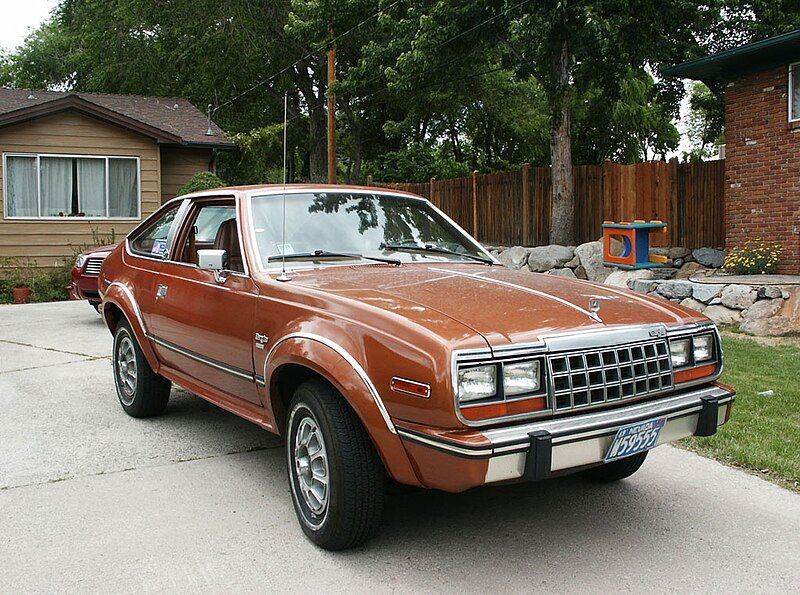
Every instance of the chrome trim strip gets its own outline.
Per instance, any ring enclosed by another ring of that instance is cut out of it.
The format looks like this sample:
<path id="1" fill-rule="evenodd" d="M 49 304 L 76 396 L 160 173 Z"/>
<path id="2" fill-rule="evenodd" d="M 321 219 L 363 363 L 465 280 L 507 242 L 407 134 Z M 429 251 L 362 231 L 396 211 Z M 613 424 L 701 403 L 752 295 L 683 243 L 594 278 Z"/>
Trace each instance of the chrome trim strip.
<path id="1" fill-rule="evenodd" d="M 297 333 L 291 333 L 281 338 L 273 344 L 266 356 L 264 376 L 266 380 L 266 368 L 276 348 L 282 343 L 289 340 L 298 339 L 305 339 L 318 342 L 332 349 L 345 359 L 364 383 L 371 395 L 383 418 L 390 432 L 394 434 L 398 434 L 395 426 L 377 390 L 365 370 L 353 356 L 340 345 L 322 336 L 310 333 L 295 332 Z"/>
<path id="2" fill-rule="evenodd" d="M 152 341 L 172 351 L 221 371 L 251 382 L 255 382 L 255 376 L 245 370 L 231 366 L 210 358 L 205 357 L 197 353 L 165 340 L 156 336 L 151 333 L 147 333 L 147 337 Z"/>
<path id="3" fill-rule="evenodd" d="M 582 313 L 594 321 L 602 323 L 602 320 L 594 313 L 584 309 L 566 300 L 541 291 L 498 279 L 494 279 L 483 276 L 483 274 L 469 273 L 461 271 L 441 269 L 433 267 L 429 267 L 430 270 L 465 277 L 519 290 L 525 292 L 530 293 L 539 297 L 553 301 Z"/>
<path id="4" fill-rule="evenodd" d="M 105 294 L 107 295 L 111 288 L 115 286 L 119 287 L 120 289 L 130 301 L 134 309 L 134 313 L 138 321 L 143 332 L 147 335 L 147 329 L 142 316 L 140 308 L 130 288 L 118 281 L 113 281 L 106 289 Z"/>
<path id="5" fill-rule="evenodd" d="M 446 441 L 428 438 L 416 433 L 412 433 L 402 428 L 398 428 L 398 433 L 402 438 L 434 448 L 453 453 L 461 456 L 481 458 L 485 458 L 490 456 L 494 453 L 492 448 L 487 448 L 477 449 L 461 447 Z"/>

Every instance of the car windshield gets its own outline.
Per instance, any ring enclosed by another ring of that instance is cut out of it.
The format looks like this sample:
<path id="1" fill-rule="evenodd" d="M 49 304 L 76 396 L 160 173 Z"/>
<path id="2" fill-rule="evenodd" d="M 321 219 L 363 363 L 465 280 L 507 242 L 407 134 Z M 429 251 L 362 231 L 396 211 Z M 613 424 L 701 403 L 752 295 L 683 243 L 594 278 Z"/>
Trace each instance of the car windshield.
<path id="1" fill-rule="evenodd" d="M 252 197 L 251 204 L 255 236 L 262 265 L 267 268 L 278 268 L 283 253 L 294 265 L 303 260 L 326 263 L 363 257 L 384 258 L 402 262 L 427 261 L 491 261 L 473 242 L 424 200 L 394 195 L 336 192 L 317 192 L 313 193 L 290 193 L 286 195 L 286 223 L 285 242 L 282 233 L 283 211 L 283 197 L 279 194 Z"/>

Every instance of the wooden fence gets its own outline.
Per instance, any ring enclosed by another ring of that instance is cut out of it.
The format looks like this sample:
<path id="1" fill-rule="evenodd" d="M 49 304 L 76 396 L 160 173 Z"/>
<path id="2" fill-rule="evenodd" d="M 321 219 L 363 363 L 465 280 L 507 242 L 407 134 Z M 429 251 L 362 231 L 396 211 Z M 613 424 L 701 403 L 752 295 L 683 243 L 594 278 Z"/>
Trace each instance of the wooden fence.
<path id="1" fill-rule="evenodd" d="M 598 165 L 576 166 L 574 170 L 576 242 L 580 243 L 597 239 L 602 235 L 602 221 L 661 220 L 670 223 L 668 236 L 657 236 L 654 244 L 689 247 L 722 247 L 724 243 L 724 161 L 680 163 L 673 160 L 624 165 L 608 162 Z M 370 182 L 376 185 L 408 191 L 427 197 L 483 243 L 498 245 L 540 245 L 549 243 L 551 178 L 549 167 L 531 167 L 526 165 L 521 170 L 486 174 L 474 173 L 471 177 L 416 183 L 392 183 Z"/>

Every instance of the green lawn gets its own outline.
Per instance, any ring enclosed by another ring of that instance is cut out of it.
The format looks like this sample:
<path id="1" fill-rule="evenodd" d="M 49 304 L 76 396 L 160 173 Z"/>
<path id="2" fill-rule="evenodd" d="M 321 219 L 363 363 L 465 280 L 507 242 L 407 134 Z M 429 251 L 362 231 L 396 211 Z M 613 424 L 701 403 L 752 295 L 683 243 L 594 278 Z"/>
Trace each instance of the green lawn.
<path id="1" fill-rule="evenodd" d="M 800 383 L 800 348 L 797 341 L 782 341 L 775 345 L 764 345 L 747 338 L 727 336 L 722 337 L 725 354 L 725 370 L 721 381 L 736 388 L 737 394 L 731 420 L 714 436 L 707 438 L 692 438 L 682 442 L 683 446 L 726 463 L 753 471 L 791 489 L 800 491 Z M 774 390 L 774 396 L 759 396 L 758 392 Z"/>

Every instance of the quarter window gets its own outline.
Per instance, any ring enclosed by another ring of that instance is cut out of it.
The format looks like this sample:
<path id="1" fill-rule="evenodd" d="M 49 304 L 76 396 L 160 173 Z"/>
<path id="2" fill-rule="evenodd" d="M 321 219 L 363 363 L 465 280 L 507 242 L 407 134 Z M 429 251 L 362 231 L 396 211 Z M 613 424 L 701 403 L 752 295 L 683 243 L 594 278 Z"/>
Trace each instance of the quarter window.
<path id="1" fill-rule="evenodd" d="M 5 217 L 10 218 L 42 218 L 65 217 L 109 218 L 140 218 L 140 171 L 138 158 L 117 157 L 39 155 L 6 155 L 4 160 L 5 198 Z"/>
<path id="2" fill-rule="evenodd" d="M 170 231 L 181 203 L 177 203 L 153 222 L 131 240 L 130 245 L 132 251 L 137 254 L 159 258 L 163 258 L 169 251 L 169 247 L 168 243 Z"/>

